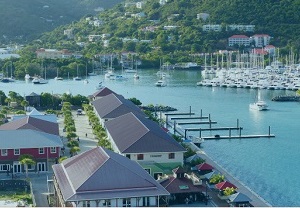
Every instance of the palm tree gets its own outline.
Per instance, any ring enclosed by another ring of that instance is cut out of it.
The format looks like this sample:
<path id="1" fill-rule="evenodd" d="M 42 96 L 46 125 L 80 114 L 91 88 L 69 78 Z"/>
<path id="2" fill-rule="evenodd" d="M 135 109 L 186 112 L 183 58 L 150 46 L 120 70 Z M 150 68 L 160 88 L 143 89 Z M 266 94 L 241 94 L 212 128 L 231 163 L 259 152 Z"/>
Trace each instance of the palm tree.
<path id="1" fill-rule="evenodd" d="M 21 106 L 24 107 L 25 112 L 27 109 L 28 104 L 29 106 L 29 102 L 25 100 L 24 99 L 21 103 Z"/>
<path id="2" fill-rule="evenodd" d="M 20 163 L 24 165 L 26 173 L 26 178 L 28 178 L 28 165 L 33 165 L 37 162 L 35 162 L 32 155 L 28 154 L 23 154 L 25 155 L 21 155 L 19 158 Z"/>
<path id="3" fill-rule="evenodd" d="M 80 148 L 77 146 L 73 146 L 72 148 L 71 146 L 70 153 L 71 156 L 78 154 L 76 153 L 80 152 Z"/>

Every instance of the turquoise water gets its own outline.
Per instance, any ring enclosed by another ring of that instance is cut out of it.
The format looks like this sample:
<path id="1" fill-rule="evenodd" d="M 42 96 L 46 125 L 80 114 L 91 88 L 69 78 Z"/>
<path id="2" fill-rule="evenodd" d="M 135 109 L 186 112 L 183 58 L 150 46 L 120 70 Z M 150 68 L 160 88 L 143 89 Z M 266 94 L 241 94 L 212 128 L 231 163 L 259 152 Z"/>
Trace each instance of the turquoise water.
<path id="1" fill-rule="evenodd" d="M 134 80 L 131 73 L 127 81 L 121 81 L 104 80 L 102 75 L 91 77 L 89 84 L 83 84 L 83 81 L 77 82 L 72 80 L 59 82 L 52 80 L 47 85 L 35 85 L 21 81 L 14 83 L 0 83 L 0 89 L 7 93 L 11 90 L 26 95 L 32 92 L 41 93 L 41 92 L 62 93 L 69 91 L 74 95 L 79 94 L 88 95 L 93 93 L 98 82 L 103 81 L 104 85 L 127 98 L 136 97 L 145 105 L 150 104 L 159 104 L 168 105 L 176 108 L 181 112 L 188 111 L 190 105 L 195 113 L 199 115 L 202 109 L 203 115 L 211 114 L 212 120 L 217 121 L 216 126 L 236 126 L 237 118 L 243 129 L 242 134 L 267 134 L 269 126 L 276 137 L 272 138 L 246 139 L 242 140 L 236 139 L 228 140 L 206 141 L 203 145 L 204 151 L 235 177 L 245 184 L 273 206 L 300 206 L 299 198 L 300 198 L 298 174 L 300 170 L 299 156 L 300 144 L 299 127 L 300 103 L 271 102 L 271 98 L 277 95 L 286 94 L 296 94 L 294 92 L 228 88 L 219 88 L 197 87 L 195 83 L 201 79 L 201 73 L 196 71 L 179 71 L 173 72 L 167 82 L 167 87 L 161 88 L 155 87 L 154 84 L 158 79 L 155 74 L 156 70 L 141 70 L 139 80 Z M 269 104 L 270 110 L 263 112 L 250 111 L 248 106 L 259 95 Z M 206 132 L 205 135 L 214 135 L 216 132 Z M 228 134 L 228 132 L 217 132 L 222 135 Z M 233 135 L 239 133 L 232 130 Z"/>

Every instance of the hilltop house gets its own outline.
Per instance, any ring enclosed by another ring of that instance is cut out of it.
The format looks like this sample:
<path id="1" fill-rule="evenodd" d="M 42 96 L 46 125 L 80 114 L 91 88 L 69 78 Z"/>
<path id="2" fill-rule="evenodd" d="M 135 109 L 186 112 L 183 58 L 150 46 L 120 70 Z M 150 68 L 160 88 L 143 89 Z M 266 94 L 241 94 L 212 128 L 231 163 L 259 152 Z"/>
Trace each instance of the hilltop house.
<path id="1" fill-rule="evenodd" d="M 48 171 L 51 163 L 53 163 L 60 155 L 60 148 L 63 147 L 63 144 L 60 137 L 56 135 L 50 134 L 43 132 L 30 129 L 23 129 L 21 130 L 0 130 L 0 148 L 1 152 L 0 159 L 0 172 L 10 172 L 14 174 L 24 172 L 24 167 L 20 164 L 19 159 L 20 155 L 29 154 L 33 156 L 35 161 L 36 161 L 36 165 L 29 165 L 29 172 L 41 172 Z"/>
<path id="2" fill-rule="evenodd" d="M 114 151 L 127 157 L 132 160 L 137 162 L 156 179 L 157 179 L 159 175 L 168 174 L 176 167 L 183 165 L 183 155 L 186 150 L 157 124 L 157 123 L 140 115 L 131 112 L 105 122 L 108 138 L 111 142 Z"/>
<path id="3" fill-rule="evenodd" d="M 244 35 L 234 35 L 228 38 L 228 45 L 231 46 L 237 45 L 241 46 L 242 45 L 246 46 L 250 46 L 250 38 L 248 36 Z"/>
<path id="4" fill-rule="evenodd" d="M 94 105 L 94 110 L 96 114 L 99 118 L 101 124 L 104 126 L 104 122 L 109 120 L 120 116 L 130 112 L 136 112 L 134 113 L 139 114 L 142 116 L 146 117 L 146 115 L 134 104 L 129 100 L 125 99 L 123 96 L 112 93 L 108 95 L 101 98 L 102 99 L 97 99 L 92 102 L 93 107 Z"/>
<path id="5" fill-rule="evenodd" d="M 271 37 L 269 35 L 265 34 L 255 34 L 255 35 L 251 37 L 251 39 L 254 43 L 255 47 L 259 47 L 261 48 L 266 46 L 269 45 Z"/>
<path id="6" fill-rule="evenodd" d="M 54 195 L 56 203 L 56 207 L 62 206 L 85 207 L 124 207 L 157 206 L 166 206 L 166 198 L 169 194 L 164 188 L 136 163 L 127 158 L 101 147 L 97 147 L 68 159 L 59 164 L 53 166 L 54 176 Z"/>

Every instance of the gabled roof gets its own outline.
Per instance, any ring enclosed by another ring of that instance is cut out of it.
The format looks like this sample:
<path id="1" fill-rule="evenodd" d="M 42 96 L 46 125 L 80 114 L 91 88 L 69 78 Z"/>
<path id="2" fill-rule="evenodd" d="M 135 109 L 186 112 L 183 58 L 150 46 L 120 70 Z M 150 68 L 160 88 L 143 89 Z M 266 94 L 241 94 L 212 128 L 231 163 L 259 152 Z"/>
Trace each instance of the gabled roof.
<path id="1" fill-rule="evenodd" d="M 185 159 L 185 160 L 187 163 L 191 163 L 193 161 L 198 159 L 202 159 L 201 155 L 199 154 L 195 154 L 191 156 Z"/>
<path id="2" fill-rule="evenodd" d="M 197 170 L 202 171 L 208 170 L 212 170 L 214 168 L 212 166 L 206 163 L 201 163 L 203 164 L 200 164 L 196 166 L 197 168 Z"/>
<path id="3" fill-rule="evenodd" d="M 172 170 L 172 172 L 177 174 L 186 173 L 186 171 L 180 166 Z"/>
<path id="4" fill-rule="evenodd" d="M 172 194 L 183 193 L 191 193 L 195 192 L 200 193 L 203 191 L 201 187 L 202 186 L 197 186 L 193 184 L 191 180 L 184 177 L 183 178 L 169 177 L 168 179 L 164 180 L 161 182 L 160 183 L 168 192 Z"/>
<path id="5" fill-rule="evenodd" d="M 41 96 L 33 92 L 28 95 L 26 96 Z"/>
<path id="6" fill-rule="evenodd" d="M 95 98 L 96 97 L 102 97 L 106 96 L 110 94 L 118 94 L 106 87 L 104 87 L 102 88 L 94 93 L 94 94 L 91 96 Z"/>
<path id="7" fill-rule="evenodd" d="M 139 165 L 135 162 L 123 156 L 101 147 L 97 147 L 81 154 L 68 159 L 59 164 L 53 166 L 53 170 L 62 194 L 65 201 L 71 201 L 90 200 L 103 199 L 122 198 L 139 197 L 165 195 L 169 195 L 169 193 L 157 182 Z"/>
<path id="8" fill-rule="evenodd" d="M 38 111 L 34 108 L 32 110 L 28 115 L 44 115 Z"/>
<path id="9" fill-rule="evenodd" d="M 45 120 L 30 116 L 25 116 L 25 117 L 15 120 L 11 121 L 0 126 L 0 130 L 11 130 L 26 129 L 30 129 L 40 131 L 51 134 L 58 135 L 59 135 L 59 127 L 58 123 L 56 123 Z"/>
<path id="10" fill-rule="evenodd" d="M 0 133 L 0 149 L 13 149 L 32 148 L 53 147 L 63 147 L 63 144 L 60 137 L 56 135 L 45 133 L 43 132 L 30 129 L 24 129 L 20 130 L 1 130 Z"/>
<path id="11" fill-rule="evenodd" d="M 251 200 L 249 197 L 242 193 L 239 193 L 238 191 L 238 193 L 231 195 L 228 200 L 229 200 L 229 202 L 233 203 L 246 202 L 250 202 Z"/>
<path id="12" fill-rule="evenodd" d="M 214 171 L 210 172 L 204 175 L 205 179 L 209 180 L 215 175 L 217 175 L 221 173 L 216 170 Z"/>
<path id="13" fill-rule="evenodd" d="M 115 143 L 121 153 L 135 153 L 158 152 L 180 152 L 187 151 L 182 146 L 163 130 L 158 124 L 151 120 L 133 113 L 127 113 L 127 114 L 105 122 L 105 126 Z"/>
<path id="14" fill-rule="evenodd" d="M 233 184 L 227 181 L 222 181 L 224 182 L 221 182 L 215 185 L 216 188 L 220 190 L 223 190 L 227 188 L 232 188 L 236 189 L 237 187 Z"/>
<path id="15" fill-rule="evenodd" d="M 123 96 L 115 94 L 110 94 L 106 96 L 96 100 L 92 102 L 99 116 L 103 119 L 107 118 L 108 119 L 115 118 L 130 112 L 134 112 L 138 114 L 145 115 L 138 107 L 129 100 L 125 99 Z"/>
<path id="16" fill-rule="evenodd" d="M 249 39 L 249 37 L 245 35 L 234 35 L 228 38 L 236 38 L 245 39 Z"/>
<path id="17" fill-rule="evenodd" d="M 31 115 L 29 116 L 37 119 L 43 120 L 54 123 L 57 123 L 57 119 L 56 115 L 52 114 L 48 114 L 44 115 L 43 114 L 41 115 Z M 24 118 L 24 117 L 28 117 L 28 115 L 16 115 L 12 116 L 12 121 L 13 121 Z"/>

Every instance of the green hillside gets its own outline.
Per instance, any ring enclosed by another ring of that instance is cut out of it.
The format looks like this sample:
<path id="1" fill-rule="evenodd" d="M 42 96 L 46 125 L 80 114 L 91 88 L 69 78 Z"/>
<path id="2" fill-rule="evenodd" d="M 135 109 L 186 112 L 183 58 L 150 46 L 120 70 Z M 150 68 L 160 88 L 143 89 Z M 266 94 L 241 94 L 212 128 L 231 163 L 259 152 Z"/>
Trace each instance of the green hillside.
<path id="1" fill-rule="evenodd" d="M 292 49 L 294 53 L 299 53 L 300 43 L 300 5 L 299 0 L 222 0 L 169 0 L 165 5 L 160 5 L 158 0 L 147 0 L 141 8 L 137 8 L 135 4 L 128 5 L 118 4 L 111 9 L 90 16 L 92 20 L 100 21 L 101 25 L 93 26 L 85 17 L 66 25 L 62 25 L 38 37 L 38 41 L 31 42 L 20 53 L 23 57 L 14 63 L 16 77 L 23 77 L 27 73 L 34 74 L 40 70 L 41 60 L 37 59 L 35 52 L 38 48 L 67 49 L 73 52 L 80 52 L 84 58 L 78 59 L 47 60 L 49 75 L 55 76 L 56 72 L 55 67 L 59 67 L 63 76 L 67 74 L 74 75 L 76 71 L 76 65 L 80 62 L 80 69 L 84 73 L 86 62 L 91 69 L 92 61 L 99 61 L 98 55 L 115 53 L 113 65 L 120 68 L 120 52 L 135 52 L 135 59 L 141 60 L 141 67 L 159 67 L 161 62 L 173 65 L 178 63 L 195 62 L 201 65 L 205 64 L 203 53 L 213 53 L 219 50 L 238 50 L 242 53 L 249 52 L 254 47 L 254 43 L 248 47 L 235 45 L 228 47 L 228 38 L 235 34 L 251 36 L 258 34 L 267 34 L 273 37 L 269 43 L 280 49 L 280 61 L 284 61 Z M 251 32 L 226 30 L 226 26 L 231 24 L 255 25 L 255 31 Z M 219 24 L 223 26 L 222 31 L 203 31 L 203 24 Z M 196 17 L 201 13 L 206 13 L 210 16 L 205 20 Z M 210 56 L 207 61 L 212 64 L 216 64 L 216 57 Z M 72 37 L 63 34 L 65 29 L 72 29 Z M 90 40 L 89 35 L 97 35 L 96 40 Z M 270 63 L 270 56 L 265 56 L 265 62 Z M 98 65 L 107 66 L 108 59 Z M 8 62 L 0 66 L 4 70 Z M 49 69 L 52 65 L 53 71 Z"/>
<path id="2" fill-rule="evenodd" d="M 121 2 L 123 0 L 51 0 L 0 0 L 0 12 L 1 16 L 0 21 L 0 42 L 8 42 L 18 40 L 21 42 L 35 38 L 44 32 L 52 30 L 60 25 L 71 23 L 73 21 L 78 20 L 83 16 L 87 14 L 94 14 L 96 13 L 95 9 L 101 7 L 106 8 L 110 8 L 114 5 Z"/>

